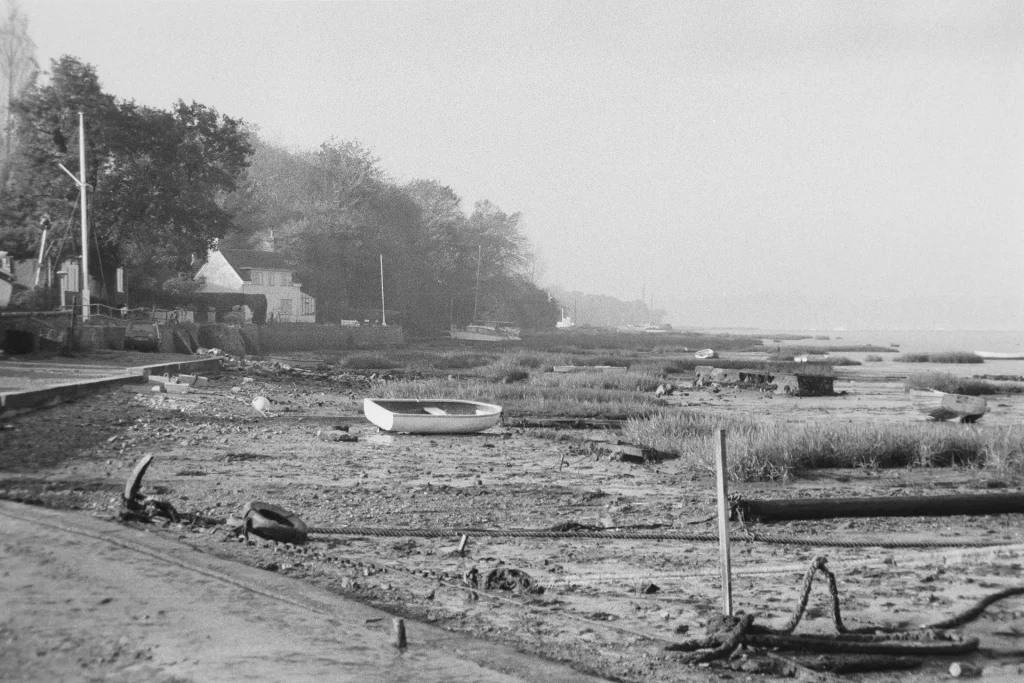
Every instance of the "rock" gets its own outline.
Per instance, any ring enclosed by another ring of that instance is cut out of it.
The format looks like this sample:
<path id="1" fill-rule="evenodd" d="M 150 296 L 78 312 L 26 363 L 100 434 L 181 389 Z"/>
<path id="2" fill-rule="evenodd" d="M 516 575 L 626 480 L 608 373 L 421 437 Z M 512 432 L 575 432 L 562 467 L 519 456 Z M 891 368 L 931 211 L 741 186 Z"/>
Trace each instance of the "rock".
<path id="1" fill-rule="evenodd" d="M 951 676 L 957 678 L 978 677 L 982 675 L 982 668 L 973 664 L 966 662 L 953 662 L 949 667 L 949 672 Z"/>
<path id="2" fill-rule="evenodd" d="M 263 412 L 268 412 L 271 407 L 270 401 L 266 398 L 262 396 L 256 396 L 251 402 L 252 407 L 258 411 Z"/>
<path id="3" fill-rule="evenodd" d="M 358 442 L 358 437 L 339 430 L 318 430 L 316 434 L 320 440 L 334 442 Z"/>

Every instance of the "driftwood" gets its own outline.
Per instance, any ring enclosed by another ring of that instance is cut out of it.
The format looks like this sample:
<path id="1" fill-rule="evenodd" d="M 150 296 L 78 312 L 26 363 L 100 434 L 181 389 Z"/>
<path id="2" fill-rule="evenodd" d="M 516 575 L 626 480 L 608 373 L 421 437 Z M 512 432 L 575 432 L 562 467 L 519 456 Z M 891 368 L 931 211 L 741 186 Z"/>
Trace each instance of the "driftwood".
<path id="1" fill-rule="evenodd" d="M 736 506 L 737 513 L 742 519 L 756 521 L 807 520 L 847 517 L 896 517 L 919 516 L 985 515 L 1015 513 L 1024 513 L 1024 494 L 1010 494 L 945 495 L 941 496 L 818 499 L 740 500 Z"/>

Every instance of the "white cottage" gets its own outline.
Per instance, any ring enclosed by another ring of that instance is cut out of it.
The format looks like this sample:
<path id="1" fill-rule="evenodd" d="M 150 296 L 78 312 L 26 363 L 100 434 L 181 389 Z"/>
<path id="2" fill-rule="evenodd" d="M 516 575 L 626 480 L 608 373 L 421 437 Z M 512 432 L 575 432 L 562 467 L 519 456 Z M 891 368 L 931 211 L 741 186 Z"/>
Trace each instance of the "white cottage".
<path id="1" fill-rule="evenodd" d="M 301 284 L 293 280 L 293 272 L 281 255 L 274 252 L 251 250 L 222 249 L 210 252 L 206 262 L 196 274 L 196 279 L 203 278 L 204 284 L 199 291 L 210 293 L 228 293 L 261 294 L 266 296 L 268 306 L 267 315 L 268 321 L 293 322 L 315 322 L 315 299 L 300 290 Z"/>

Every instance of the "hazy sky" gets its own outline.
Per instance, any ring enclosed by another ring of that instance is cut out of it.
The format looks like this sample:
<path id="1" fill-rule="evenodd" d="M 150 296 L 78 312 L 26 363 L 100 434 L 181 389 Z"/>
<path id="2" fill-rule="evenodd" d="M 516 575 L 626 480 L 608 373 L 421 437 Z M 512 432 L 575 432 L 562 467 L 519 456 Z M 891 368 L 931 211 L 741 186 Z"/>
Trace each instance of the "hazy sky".
<path id="1" fill-rule="evenodd" d="M 365 142 L 397 181 L 428 177 L 454 187 L 468 209 L 481 197 L 524 215 L 524 227 L 543 263 L 542 283 L 637 300 L 644 289 L 673 324 L 694 325 L 1024 329 L 1024 3 L 979 1 L 637 2 L 213 2 L 22 0 L 42 65 L 65 52 L 95 65 L 107 92 L 166 109 L 178 98 L 200 102 L 258 125 L 265 137 L 293 147 L 313 147 L 333 136 Z"/>

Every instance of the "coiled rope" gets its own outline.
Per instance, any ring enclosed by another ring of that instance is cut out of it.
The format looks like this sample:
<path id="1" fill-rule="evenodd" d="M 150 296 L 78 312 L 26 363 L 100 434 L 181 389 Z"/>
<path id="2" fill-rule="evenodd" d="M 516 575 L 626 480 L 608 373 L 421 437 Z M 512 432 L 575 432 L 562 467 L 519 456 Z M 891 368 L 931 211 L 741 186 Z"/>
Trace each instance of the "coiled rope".
<path id="1" fill-rule="evenodd" d="M 726 657 L 741 644 L 764 647 L 842 654 L 909 655 L 946 655 L 963 654 L 977 649 L 979 641 L 976 637 L 962 638 L 933 627 L 912 631 L 889 631 L 873 626 L 850 629 L 842 621 L 838 588 L 835 576 L 828 568 L 824 557 L 817 557 L 812 562 L 804 578 L 800 599 L 793 613 L 784 625 L 778 629 L 754 624 L 754 616 L 749 614 L 742 617 L 717 617 L 717 625 L 707 638 L 686 641 L 668 646 L 667 650 L 689 652 L 683 659 L 691 663 L 705 662 Z M 833 635 L 792 635 L 805 613 L 814 577 L 819 573 L 824 574 L 828 582 L 833 622 L 837 633 Z M 987 598 L 974 607 L 943 623 L 965 623 L 979 615 L 987 605 L 1005 597 L 1024 592 L 1022 587 L 1003 591 Z"/>

